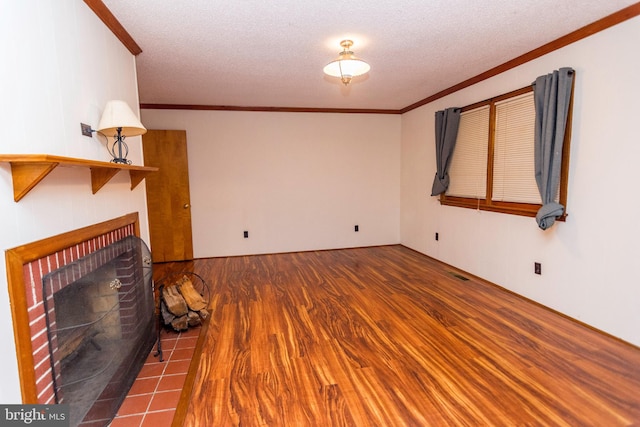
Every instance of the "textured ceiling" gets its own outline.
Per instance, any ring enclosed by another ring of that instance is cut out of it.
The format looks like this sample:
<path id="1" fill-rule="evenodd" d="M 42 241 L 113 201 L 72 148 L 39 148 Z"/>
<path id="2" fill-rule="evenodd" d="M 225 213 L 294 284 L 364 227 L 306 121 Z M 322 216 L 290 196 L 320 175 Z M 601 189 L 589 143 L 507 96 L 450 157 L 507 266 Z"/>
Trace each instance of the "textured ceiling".
<path id="1" fill-rule="evenodd" d="M 261 0 L 102 0 L 143 50 L 137 59 L 141 103 L 271 107 L 400 109 L 534 49 L 632 4 L 635 0 L 355 0 L 348 1 Z M 324 76 L 321 68 L 338 55 L 340 39 L 354 39 L 353 52 L 371 64 L 370 74 L 356 78 L 345 88 L 338 79 Z"/>

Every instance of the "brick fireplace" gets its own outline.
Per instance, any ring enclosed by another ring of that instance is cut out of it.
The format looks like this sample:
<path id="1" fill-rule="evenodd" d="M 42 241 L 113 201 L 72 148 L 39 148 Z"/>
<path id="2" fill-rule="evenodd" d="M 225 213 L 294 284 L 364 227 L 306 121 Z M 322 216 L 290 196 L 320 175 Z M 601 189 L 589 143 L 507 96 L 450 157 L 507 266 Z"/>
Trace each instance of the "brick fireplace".
<path id="1" fill-rule="evenodd" d="M 117 261 L 112 269 L 117 277 L 122 279 L 114 296 L 118 307 L 118 331 L 108 333 L 117 335 L 126 340 L 128 334 L 136 326 L 131 323 L 135 317 L 130 306 L 133 282 L 129 279 L 135 275 L 129 269 L 141 267 L 127 264 L 131 256 L 131 249 L 119 247 L 116 242 L 135 240 L 139 235 L 138 213 L 134 213 L 108 221 L 8 250 L 6 254 L 10 297 L 23 403 L 39 403 L 43 404 L 66 403 L 62 389 L 56 387 L 56 380 L 60 380 L 61 362 L 51 355 L 58 353 L 57 342 L 58 336 L 55 331 L 57 311 L 53 307 L 54 295 L 74 283 L 85 273 L 88 265 L 98 268 L 111 258 Z M 43 294 L 43 278 L 49 281 L 47 295 Z M 151 292 L 151 302 L 143 311 L 151 310 L 153 316 L 153 297 Z M 150 348 L 147 339 L 146 348 L 142 350 L 144 360 Z M 129 372 L 127 380 L 133 382 L 136 372 L 132 377 Z M 46 327 L 54 324 L 53 333 Z M 118 300 L 118 295 L 128 295 Z M 150 284 L 150 263 L 148 280 Z"/>

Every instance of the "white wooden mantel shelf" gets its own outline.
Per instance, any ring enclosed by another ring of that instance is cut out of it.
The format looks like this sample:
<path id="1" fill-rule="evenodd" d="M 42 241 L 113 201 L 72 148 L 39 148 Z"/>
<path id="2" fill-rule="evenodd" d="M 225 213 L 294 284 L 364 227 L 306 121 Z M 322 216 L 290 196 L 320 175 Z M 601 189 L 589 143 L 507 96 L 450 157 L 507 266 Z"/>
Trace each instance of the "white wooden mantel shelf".
<path id="1" fill-rule="evenodd" d="M 149 167 L 89 160 L 42 154 L 0 154 L 0 162 L 10 163 L 13 183 L 14 199 L 17 203 L 21 199 L 54 169 L 59 166 L 64 167 L 72 167 L 89 168 L 91 172 L 91 182 L 93 195 L 97 193 L 111 178 L 121 170 L 128 170 L 130 177 L 132 191 L 149 173 L 158 171 L 158 167 Z"/>

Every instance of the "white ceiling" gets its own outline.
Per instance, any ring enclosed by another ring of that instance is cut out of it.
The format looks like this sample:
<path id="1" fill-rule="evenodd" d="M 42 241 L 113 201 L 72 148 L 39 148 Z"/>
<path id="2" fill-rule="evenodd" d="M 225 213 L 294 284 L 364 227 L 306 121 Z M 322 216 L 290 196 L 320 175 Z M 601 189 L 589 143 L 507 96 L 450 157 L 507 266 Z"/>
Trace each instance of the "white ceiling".
<path id="1" fill-rule="evenodd" d="M 632 0 L 321 0 L 102 0 L 143 50 L 137 59 L 141 103 L 184 104 L 227 106 L 326 108 L 400 109 L 523 54 L 636 2 Z M 339 41 L 346 38 L 354 40 L 353 52 L 371 65 L 370 74 L 356 78 L 345 88 L 338 79 L 325 76 L 321 69 L 341 51 Z"/>

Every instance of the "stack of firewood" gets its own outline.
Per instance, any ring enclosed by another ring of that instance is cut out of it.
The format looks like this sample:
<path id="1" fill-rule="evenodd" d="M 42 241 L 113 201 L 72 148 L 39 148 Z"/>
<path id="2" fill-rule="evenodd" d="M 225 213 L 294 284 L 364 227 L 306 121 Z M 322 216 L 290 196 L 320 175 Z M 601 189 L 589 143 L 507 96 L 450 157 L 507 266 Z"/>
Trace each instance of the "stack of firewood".
<path id="1" fill-rule="evenodd" d="M 194 287 L 192 281 L 186 276 L 184 276 L 174 284 L 162 287 L 160 298 L 160 311 L 165 325 L 170 325 L 174 330 L 178 331 L 187 330 L 189 326 L 196 326 L 200 324 L 202 319 L 204 319 L 210 314 L 206 309 L 207 303 L 203 297 Z"/>

